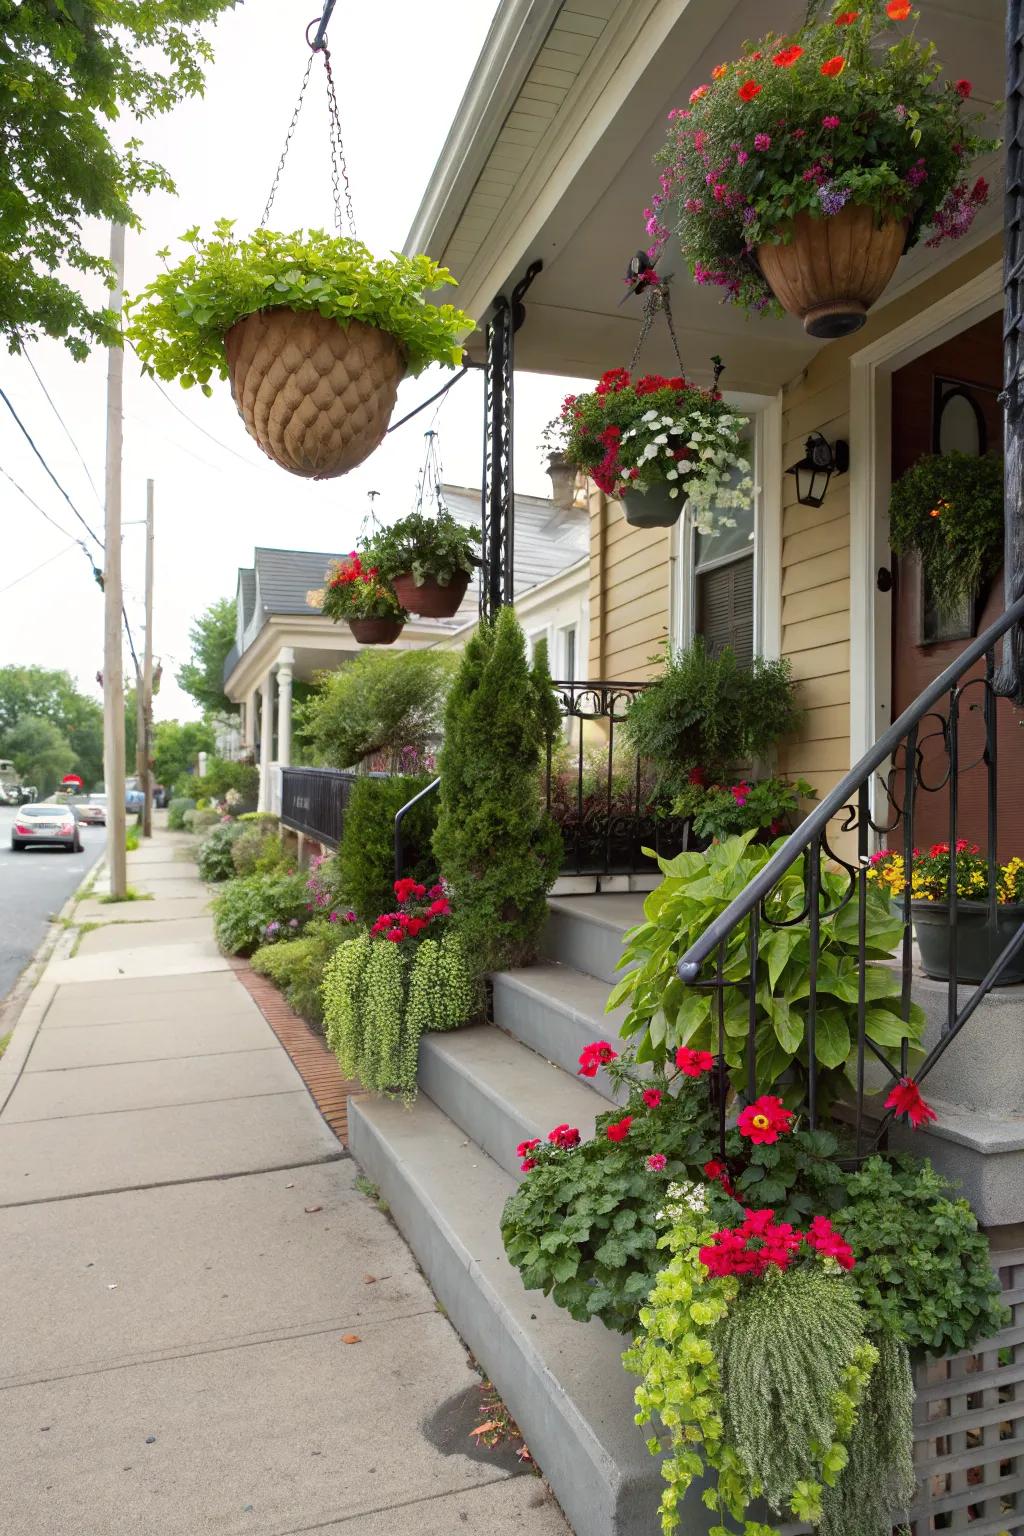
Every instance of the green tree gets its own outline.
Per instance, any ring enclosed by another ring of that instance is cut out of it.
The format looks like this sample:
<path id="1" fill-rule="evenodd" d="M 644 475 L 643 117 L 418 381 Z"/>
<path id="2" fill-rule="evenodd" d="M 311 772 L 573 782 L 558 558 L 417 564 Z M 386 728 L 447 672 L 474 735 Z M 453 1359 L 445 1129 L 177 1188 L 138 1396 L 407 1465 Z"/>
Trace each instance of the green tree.
<path id="1" fill-rule="evenodd" d="M 111 344 L 119 333 L 110 310 L 91 306 L 78 290 L 81 282 L 63 282 L 59 270 L 111 279 L 108 261 L 83 243 L 83 226 L 88 218 L 140 227 L 132 204 L 136 194 L 157 188 L 175 190 L 166 169 L 143 158 L 138 138 L 115 144 L 108 128 L 118 118 L 146 120 L 203 91 L 203 66 L 213 55 L 199 28 L 235 0 L 7 0 L 0 0 L 0 210 L 0 331 L 13 351 L 43 334 L 62 339 L 74 357 L 85 358 L 93 344 Z"/>
<path id="2" fill-rule="evenodd" d="M 153 758 L 156 781 L 170 789 L 193 768 L 199 751 L 213 752 L 215 743 L 213 729 L 204 722 L 180 722 L 174 720 L 157 722 L 153 730 Z"/>
<path id="3" fill-rule="evenodd" d="M 417 764 L 411 755 L 425 752 L 440 729 L 446 695 L 458 665 L 458 658 L 450 653 L 428 650 L 391 653 L 367 649 L 333 672 L 321 674 L 313 697 L 297 712 L 302 736 L 311 743 L 318 761 L 337 768 L 348 768 L 379 752 L 389 752 L 398 766 L 414 770 Z M 405 750 L 407 761 L 398 760 Z"/>
<path id="4" fill-rule="evenodd" d="M 0 741 L 4 740 L 8 731 L 27 718 L 47 720 L 54 724 L 73 749 L 74 759 L 71 768 L 80 774 L 87 789 L 91 789 L 103 779 L 103 732 L 102 709 L 97 701 L 79 692 L 74 681 L 67 672 L 32 666 L 27 667 L 9 665 L 0 668 Z"/>
<path id="5" fill-rule="evenodd" d="M 234 716 L 238 708 L 226 697 L 223 686 L 224 662 L 235 643 L 236 633 L 236 600 L 223 598 L 217 600 L 193 621 L 190 631 L 192 658 L 177 671 L 177 683 L 205 711 Z"/>
<path id="6" fill-rule="evenodd" d="M 444 879 L 453 888 L 455 917 L 468 951 L 485 970 L 527 963 L 535 956 L 546 917 L 546 895 L 556 877 L 562 857 L 561 835 L 544 808 L 541 772 L 554 715 L 549 706 L 546 656 L 540 654 L 536 670 L 527 663 L 524 635 L 512 610 L 504 607 L 493 625 L 482 625 L 466 647 L 445 713 L 445 740 L 440 767 L 440 809 L 434 847 Z"/>
<path id="7" fill-rule="evenodd" d="M 57 788 L 64 775 L 72 771 L 76 764 L 75 752 L 67 738 L 53 722 L 44 718 L 28 716 L 22 719 L 5 733 L 3 739 L 3 754 L 13 760 L 21 783 L 35 785 L 41 798 L 48 796 Z"/>

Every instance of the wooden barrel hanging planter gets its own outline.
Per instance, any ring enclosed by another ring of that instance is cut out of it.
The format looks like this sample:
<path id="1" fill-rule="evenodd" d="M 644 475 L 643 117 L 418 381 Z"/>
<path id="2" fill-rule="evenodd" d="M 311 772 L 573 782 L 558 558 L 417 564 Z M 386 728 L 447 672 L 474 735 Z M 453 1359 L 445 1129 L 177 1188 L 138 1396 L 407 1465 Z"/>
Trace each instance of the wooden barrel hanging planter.
<path id="1" fill-rule="evenodd" d="M 407 610 L 423 617 L 440 618 L 450 618 L 456 614 L 463 601 L 468 587 L 469 573 L 461 571 L 455 572 L 450 582 L 443 584 L 429 577 L 418 586 L 412 572 L 408 571 L 393 578 L 391 584 L 400 603 Z"/>
<path id="2" fill-rule="evenodd" d="M 401 346 L 389 333 L 354 319 L 345 325 L 316 313 L 282 308 L 263 310 L 245 317 L 229 329 L 224 341 L 232 393 L 246 427 L 261 448 L 277 465 L 301 477 L 321 479 L 343 475 L 364 461 L 381 443 L 392 415 L 406 363 Z"/>
<path id="3" fill-rule="evenodd" d="M 784 309 L 800 318 L 808 335 L 822 339 L 836 339 L 859 330 L 864 325 L 869 308 L 879 298 L 893 276 L 907 243 L 908 221 L 888 221 L 879 226 L 872 208 L 850 204 L 829 218 L 817 218 L 801 211 L 789 226 L 792 236 L 786 243 L 759 244 L 755 254 L 760 271 Z"/>

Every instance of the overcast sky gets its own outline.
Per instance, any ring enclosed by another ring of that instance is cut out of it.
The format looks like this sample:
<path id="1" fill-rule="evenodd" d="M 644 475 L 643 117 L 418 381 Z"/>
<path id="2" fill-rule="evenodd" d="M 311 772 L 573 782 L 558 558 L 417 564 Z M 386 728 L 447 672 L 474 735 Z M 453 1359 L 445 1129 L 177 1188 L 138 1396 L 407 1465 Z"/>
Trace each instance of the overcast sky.
<path id="1" fill-rule="evenodd" d="M 172 404 L 144 377 L 130 351 L 125 360 L 123 515 L 126 602 L 137 645 L 142 643 L 143 529 L 128 524 L 144 517 L 146 477 L 156 480 L 155 652 L 164 662 L 164 684 L 155 706 L 156 718 L 188 718 L 196 710 L 174 683 L 173 671 L 187 657 L 189 621 L 218 596 L 234 595 L 237 566 L 251 562 L 254 544 L 341 552 L 352 546 L 372 488 L 387 521 L 411 509 L 430 411 L 390 437 L 367 463 L 341 480 L 316 484 L 292 477 L 266 460 L 244 430 L 225 382 L 209 400 L 176 384 L 161 385 Z M 402 245 L 495 11 L 492 0 L 447 0 L 443 8 L 412 0 L 391 0 L 387 7 L 340 0 L 330 36 L 359 235 L 379 254 Z M 216 59 L 208 71 L 206 95 L 141 128 L 146 151 L 168 167 L 178 186 L 177 198 L 159 193 L 140 204 L 145 230 L 129 234 L 126 263 L 128 292 L 144 286 L 158 268 L 155 252 L 193 224 L 234 216 L 243 231 L 256 225 L 263 208 L 308 55 L 303 34 L 317 0 L 247 0 L 224 15 L 213 35 Z M 99 696 L 94 674 L 102 665 L 102 597 L 82 553 L 0 477 L 0 662 L 66 668 L 85 690 Z M 85 520 L 102 536 L 102 495 L 104 479 L 106 355 L 76 365 L 60 344 L 43 341 L 31 350 L 32 361 L 85 459 L 81 463 L 24 358 L 0 354 L 0 383 Z M 317 60 L 272 217 L 272 228 L 332 225 L 324 74 Z M 480 375 L 470 374 L 453 388 L 437 418 L 445 479 L 476 487 L 480 478 L 482 409 Z M 539 495 L 550 491 L 536 442 L 567 388 L 564 381 L 520 374 L 516 400 L 516 488 Z M 75 536 L 84 533 L 5 410 L 0 411 L 0 463 L 44 510 Z M 395 419 L 441 386 L 445 374 L 436 369 L 402 385 Z M 95 248 L 107 251 L 109 232 L 98 227 L 88 232 Z"/>

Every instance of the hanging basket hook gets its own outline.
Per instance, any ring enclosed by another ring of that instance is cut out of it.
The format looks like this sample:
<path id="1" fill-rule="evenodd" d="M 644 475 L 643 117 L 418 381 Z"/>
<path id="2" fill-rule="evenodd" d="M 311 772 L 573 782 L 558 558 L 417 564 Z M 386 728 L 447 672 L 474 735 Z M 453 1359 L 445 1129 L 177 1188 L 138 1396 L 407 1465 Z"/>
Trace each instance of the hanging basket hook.
<path id="1" fill-rule="evenodd" d="M 322 15 L 319 19 L 315 18 L 308 24 L 305 35 L 308 45 L 313 52 L 323 51 L 326 43 L 326 32 L 337 0 L 326 0 Z M 315 35 L 311 41 L 309 34 L 313 27 L 317 28 Z"/>

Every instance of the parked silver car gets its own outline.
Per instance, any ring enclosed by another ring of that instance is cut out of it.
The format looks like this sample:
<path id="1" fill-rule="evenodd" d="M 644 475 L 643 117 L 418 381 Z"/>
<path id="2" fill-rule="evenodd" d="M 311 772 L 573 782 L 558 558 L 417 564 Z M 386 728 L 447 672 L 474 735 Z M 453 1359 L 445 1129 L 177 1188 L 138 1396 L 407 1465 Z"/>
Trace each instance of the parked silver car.
<path id="1" fill-rule="evenodd" d="M 29 844 L 50 845 L 59 846 L 70 852 L 83 852 L 78 824 L 73 809 L 69 806 L 43 802 L 22 806 L 15 816 L 11 834 L 11 847 L 13 851 L 24 851 Z"/>
<path id="2" fill-rule="evenodd" d="M 82 824 L 106 826 L 107 798 L 105 794 L 93 794 L 75 802 L 74 808 L 78 821 Z"/>

